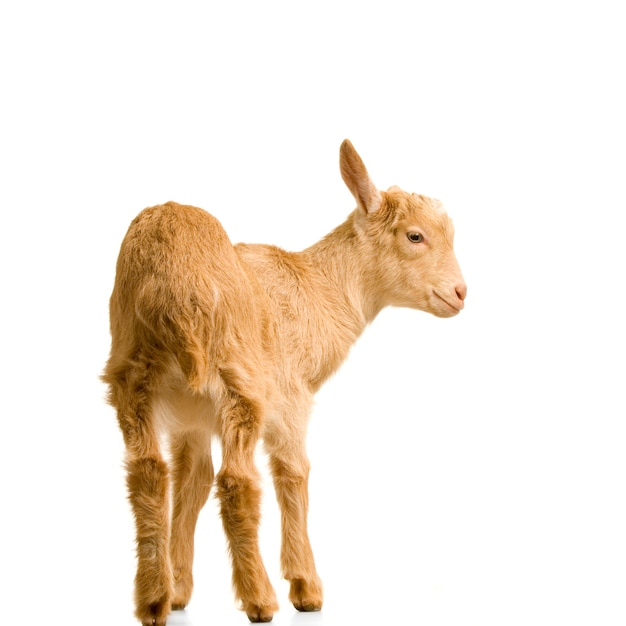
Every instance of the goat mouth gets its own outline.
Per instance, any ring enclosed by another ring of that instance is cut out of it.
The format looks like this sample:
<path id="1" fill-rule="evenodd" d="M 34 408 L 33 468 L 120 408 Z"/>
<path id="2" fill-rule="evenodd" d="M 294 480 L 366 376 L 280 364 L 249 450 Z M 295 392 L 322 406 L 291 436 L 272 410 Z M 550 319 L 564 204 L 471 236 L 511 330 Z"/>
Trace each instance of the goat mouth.
<path id="1" fill-rule="evenodd" d="M 452 304 L 447 300 L 444 298 L 434 290 L 433 289 L 433 293 L 437 299 L 444 303 L 449 310 L 455 314 L 459 313 L 463 305 L 461 303 L 461 306 L 456 306 Z"/>

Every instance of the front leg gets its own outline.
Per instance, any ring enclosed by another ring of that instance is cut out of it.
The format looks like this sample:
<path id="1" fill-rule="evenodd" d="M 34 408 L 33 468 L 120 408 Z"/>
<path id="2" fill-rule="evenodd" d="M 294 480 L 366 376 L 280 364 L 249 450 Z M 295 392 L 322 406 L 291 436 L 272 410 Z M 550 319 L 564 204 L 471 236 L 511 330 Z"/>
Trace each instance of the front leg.
<path id="1" fill-rule="evenodd" d="M 281 455 L 270 452 L 270 464 L 279 505 L 281 510 L 282 528 L 281 566 L 284 577 L 290 581 L 289 599 L 298 611 L 320 611 L 323 601 L 322 584 L 316 570 L 307 530 L 308 498 L 308 485 L 309 463 L 303 451 L 299 454 L 290 454 L 287 459 L 283 451 Z"/>

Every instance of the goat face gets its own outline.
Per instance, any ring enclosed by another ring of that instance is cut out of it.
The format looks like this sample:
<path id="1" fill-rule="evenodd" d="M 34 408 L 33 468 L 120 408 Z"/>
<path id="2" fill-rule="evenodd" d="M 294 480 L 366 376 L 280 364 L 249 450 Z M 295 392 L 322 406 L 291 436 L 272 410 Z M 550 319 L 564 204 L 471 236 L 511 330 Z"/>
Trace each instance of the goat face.
<path id="1" fill-rule="evenodd" d="M 362 258 L 369 259 L 367 277 L 372 281 L 367 290 L 377 301 L 374 306 L 379 309 L 389 305 L 419 309 L 441 317 L 450 317 L 457 314 L 464 306 L 466 287 L 453 250 L 453 225 L 440 202 L 415 194 L 410 194 L 395 186 L 385 192 L 379 191 L 371 179 L 363 162 L 348 139 L 341 144 L 340 155 L 341 176 L 357 202 L 357 209 L 353 215 L 355 228 L 360 241 Z"/>
<path id="2" fill-rule="evenodd" d="M 392 187 L 386 192 L 381 192 L 380 209 L 365 216 L 362 233 L 371 245 L 372 260 L 376 267 L 377 281 L 383 292 L 384 304 L 413 308 L 425 311 L 440 317 L 450 317 L 459 313 L 464 306 L 466 286 L 453 250 L 454 229 L 451 221 L 440 202 L 417 194 L 410 194 L 397 187 Z"/>

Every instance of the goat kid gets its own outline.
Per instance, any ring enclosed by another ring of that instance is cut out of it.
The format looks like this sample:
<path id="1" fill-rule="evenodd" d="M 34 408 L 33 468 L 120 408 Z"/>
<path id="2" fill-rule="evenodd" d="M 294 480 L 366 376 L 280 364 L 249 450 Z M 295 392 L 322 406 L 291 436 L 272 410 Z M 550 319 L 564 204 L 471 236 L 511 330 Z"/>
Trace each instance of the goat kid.
<path id="1" fill-rule="evenodd" d="M 358 204 L 346 221 L 316 244 L 296 254 L 268 245 L 232 244 L 217 219 L 201 209 L 172 202 L 145 209 L 132 222 L 121 246 L 110 304 L 111 352 L 103 375 L 110 404 L 115 408 L 126 447 L 127 489 L 136 524 L 137 570 L 135 582 L 136 617 L 146 626 L 163 626 L 171 610 L 185 607 L 191 598 L 194 533 L 198 515 L 215 483 L 232 563 L 234 592 L 251 622 L 269 622 L 279 607 L 259 552 L 260 482 L 254 459 L 256 444 L 262 439 L 269 460 L 282 520 L 281 571 L 290 584 L 289 599 L 299 611 L 318 611 L 322 605 L 322 591 L 307 533 L 309 463 L 305 449 L 307 423 L 314 393 L 345 359 L 352 344 L 385 306 L 413 307 L 444 318 L 456 315 L 463 307 L 467 290 L 454 254 L 452 223 L 439 202 L 395 187 L 379 192 L 351 143 L 345 139 L 340 148 L 340 174 Z M 211 455 L 211 437 L 220 437 L 223 464 L 215 478 Z M 167 440 L 168 462 L 160 441 Z"/>

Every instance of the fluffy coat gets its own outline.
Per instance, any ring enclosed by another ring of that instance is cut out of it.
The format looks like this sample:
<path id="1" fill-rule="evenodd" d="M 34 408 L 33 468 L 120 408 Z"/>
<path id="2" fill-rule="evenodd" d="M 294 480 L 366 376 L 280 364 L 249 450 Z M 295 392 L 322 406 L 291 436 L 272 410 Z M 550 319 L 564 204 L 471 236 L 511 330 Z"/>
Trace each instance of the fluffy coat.
<path id="1" fill-rule="evenodd" d="M 385 192 L 377 190 L 352 144 L 346 139 L 340 149 L 341 174 L 358 205 L 343 224 L 308 249 L 294 254 L 270 245 L 233 245 L 217 219 L 202 209 L 170 202 L 143 210 L 131 224 L 121 246 L 110 307 L 112 346 L 103 377 L 108 386 L 110 403 L 115 407 L 127 450 L 127 485 L 136 525 L 137 571 L 135 582 L 136 615 L 143 625 L 164 626 L 170 610 L 185 607 L 191 598 L 194 534 L 197 517 L 215 482 L 232 563 L 234 590 L 251 622 L 269 622 L 279 606 L 259 553 L 260 486 L 253 453 L 261 439 L 267 451 L 282 519 L 281 570 L 290 583 L 289 599 L 299 611 L 316 611 L 322 607 L 322 591 L 307 533 L 309 463 L 305 448 L 306 429 L 314 392 L 336 371 L 363 330 L 386 305 L 412 307 L 446 318 L 461 311 L 467 291 L 453 251 L 453 225 L 439 202 L 394 187 Z M 222 466 L 215 477 L 211 456 L 211 439 L 216 435 L 222 443 Z M 166 463 L 161 440 L 167 440 L 170 460 Z"/>

